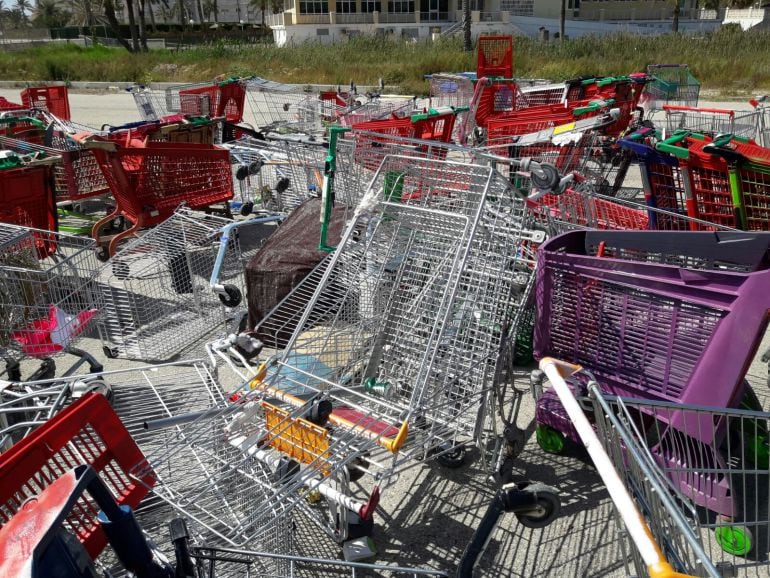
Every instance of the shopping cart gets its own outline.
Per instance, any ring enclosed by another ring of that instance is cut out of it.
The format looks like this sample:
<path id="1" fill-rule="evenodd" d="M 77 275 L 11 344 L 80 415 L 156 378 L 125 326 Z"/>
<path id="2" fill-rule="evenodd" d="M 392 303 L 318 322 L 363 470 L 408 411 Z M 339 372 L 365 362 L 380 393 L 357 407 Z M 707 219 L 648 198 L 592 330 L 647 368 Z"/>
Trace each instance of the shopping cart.
<path id="1" fill-rule="evenodd" d="M 768 200 L 770 199 L 770 152 L 766 148 L 732 139 L 721 138 L 702 145 L 702 153 L 721 159 L 723 170 L 726 168 L 734 210 L 741 228 L 745 230 L 768 230 L 769 224 Z"/>
<path id="2" fill-rule="evenodd" d="M 477 61 L 476 74 L 478 79 L 486 77 L 513 78 L 513 41 L 511 36 L 479 36 L 477 43 Z"/>
<path id="3" fill-rule="evenodd" d="M 646 85 L 641 102 L 646 109 L 648 116 L 660 110 L 663 105 L 697 106 L 700 88 L 700 84 L 686 64 L 653 64 L 647 66 L 647 75 L 652 78 Z"/>
<path id="4" fill-rule="evenodd" d="M 167 360 L 203 336 L 218 328 L 225 332 L 227 323 L 235 314 L 226 307 L 234 307 L 245 290 L 243 272 L 244 260 L 257 249 L 241 242 L 247 233 L 237 237 L 222 236 L 232 221 L 223 218 L 180 209 L 168 219 L 139 238 L 128 243 L 103 266 L 96 277 L 103 304 L 102 313 L 97 324 L 106 356 L 148 360 Z M 218 288 L 218 292 L 212 291 L 212 275 Z M 224 242 L 226 250 L 217 258 Z"/>
<path id="5" fill-rule="evenodd" d="M 768 508 L 764 495 L 768 481 L 768 417 L 759 398 L 751 390 L 738 409 L 667 403 L 610 396 L 600 391 L 600 384 L 592 384 L 588 392 L 592 399 L 595 419 L 602 443 L 606 446 L 617 466 L 625 471 L 624 482 L 640 504 L 654 534 L 681 563 L 693 570 L 703 561 L 711 561 L 719 571 L 708 576 L 743 576 L 762 575 L 767 570 L 768 533 Z M 693 428 L 672 431 L 666 424 L 674 413 L 684 413 L 690 425 L 709 422 L 716 425 L 714 436 L 701 442 L 694 441 Z M 717 516 L 702 507 L 702 495 L 718 487 L 730 487 L 724 499 L 733 503 L 733 514 L 726 516 Z M 693 531 L 698 541 L 696 545 L 682 539 L 683 527 Z"/>
<path id="6" fill-rule="evenodd" d="M 29 87 L 21 91 L 21 97 L 24 107 L 31 109 L 41 109 L 47 111 L 61 119 L 70 120 L 70 110 L 67 87 L 63 85 L 53 86 Z"/>
<path id="7" fill-rule="evenodd" d="M 233 163 L 234 181 L 240 199 L 231 203 L 231 207 L 246 216 L 256 209 L 289 213 L 307 199 L 319 194 L 323 177 L 323 164 L 325 160 L 327 143 L 313 139 L 302 139 L 272 135 L 271 140 L 258 140 L 248 136 L 225 145 L 230 152 Z"/>
<path id="8" fill-rule="evenodd" d="M 662 108 L 665 113 L 665 122 L 666 130 L 670 133 L 680 130 L 684 130 L 708 135 L 712 137 L 721 134 L 730 134 L 737 137 L 754 138 L 757 132 L 757 125 L 758 121 L 756 111 L 737 111 L 729 109 L 705 108 L 670 105 L 663 105 Z"/>
<path id="9" fill-rule="evenodd" d="M 215 117 L 224 118 L 229 122 L 237 123 L 242 121 L 246 94 L 244 86 L 245 79 L 234 78 L 223 81 L 210 83 L 182 84 L 165 89 L 166 104 L 165 109 L 171 113 L 180 113 L 189 115 Z"/>
<path id="10" fill-rule="evenodd" d="M 53 188 L 51 180 L 52 166 L 59 161 L 58 157 L 38 154 L 36 150 L 22 155 L 9 150 L 0 161 L 0 222 L 41 229 L 56 230 L 56 211 Z"/>
<path id="11" fill-rule="evenodd" d="M 706 554 L 698 536 L 666 490 L 660 487 L 657 477 L 648 463 L 647 448 L 631 438 L 640 431 L 633 428 L 633 422 L 628 429 L 608 407 L 595 382 L 589 382 L 589 392 L 595 403 L 597 435 L 581 405 L 585 400 L 576 396 L 567 380 L 583 369 L 551 358 L 544 358 L 539 364 L 576 429 L 608 491 L 626 531 L 625 535 L 630 539 L 631 555 L 637 575 L 684 577 L 689 575 L 720 577 L 724 568 L 718 568 Z"/>
<path id="12" fill-rule="evenodd" d="M 136 85 L 126 89 L 132 96 L 142 119 L 146 121 L 156 121 L 170 113 L 166 106 L 165 91 L 154 90 L 148 86 Z"/>
<path id="13" fill-rule="evenodd" d="M 179 205 L 184 204 L 191 209 L 208 209 L 219 203 L 225 203 L 224 212 L 229 208 L 225 205 L 233 196 L 232 178 L 229 151 L 215 146 L 175 143 L 162 143 L 148 142 L 143 148 L 131 147 L 121 147 L 111 141 L 95 140 L 85 140 L 86 146 L 91 149 L 104 174 L 116 203 L 116 209 L 93 226 L 92 235 L 100 247 L 99 257 L 105 260 L 114 254 L 121 243 L 138 233 L 141 229 L 154 226 L 170 217 Z M 103 230 L 108 226 L 112 226 L 118 217 L 127 221 L 127 228 L 112 236 L 105 236 Z"/>
<path id="14" fill-rule="evenodd" d="M 646 233 L 582 231 L 566 233 L 543 246 L 538 275 L 538 323 L 535 333 L 535 354 L 538 358 L 551 353 L 588 368 L 608 393 L 676 403 L 708 405 L 718 407 L 737 407 L 748 391 L 743 377 L 764 333 L 764 306 L 759 295 L 767 273 L 767 234 L 666 232 Z M 565 434 L 575 441 L 575 430 L 550 391 L 540 396 L 537 403 L 538 439 L 544 449 L 561 450 Z M 672 432 L 683 431 L 692 437 L 693 443 L 706 444 L 722 435 L 717 423 L 693 423 L 687 413 L 675 413 L 665 422 Z M 700 505 L 726 516 L 736 515 L 728 483 L 711 485 L 699 493 Z"/>
<path id="15" fill-rule="evenodd" d="M 247 101 L 249 105 L 251 114 L 247 121 L 253 120 L 255 127 L 265 130 L 273 129 L 292 130 L 292 126 L 301 120 L 297 108 L 300 103 L 307 98 L 312 91 L 305 90 L 304 86 L 284 84 L 257 77 L 250 77 L 245 84 Z"/>
<path id="16" fill-rule="evenodd" d="M 76 339 L 87 329 L 100 307 L 93 281 L 97 263 L 94 257 L 92 240 L 53 232 L 2 224 L 0 228 L 0 260 L 4 273 L 0 282 L 0 312 L 4 321 L 0 333 L 0 345 L 5 359 L 45 358 L 64 353 L 82 354 L 74 346 Z"/>

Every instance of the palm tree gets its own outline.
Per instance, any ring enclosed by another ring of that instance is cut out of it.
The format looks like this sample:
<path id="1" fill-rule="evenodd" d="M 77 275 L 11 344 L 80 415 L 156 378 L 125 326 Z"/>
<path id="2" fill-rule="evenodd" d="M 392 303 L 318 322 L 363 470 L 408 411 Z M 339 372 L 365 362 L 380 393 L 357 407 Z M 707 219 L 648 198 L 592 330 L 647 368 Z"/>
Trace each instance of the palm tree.
<path id="1" fill-rule="evenodd" d="M 28 19 L 27 15 L 27 11 L 31 11 L 31 6 L 29 0 L 16 0 L 16 10 L 20 13 L 22 22 L 24 24 L 26 24 Z"/>
<path id="2" fill-rule="evenodd" d="M 674 0 L 673 20 L 672 25 L 672 30 L 675 34 L 678 32 L 680 12 L 681 11 L 680 0 Z"/>
<path id="3" fill-rule="evenodd" d="M 259 10 L 261 14 L 261 23 L 264 27 L 265 21 L 265 13 L 268 7 L 269 0 L 249 0 L 248 6 L 255 10 Z"/>
<path id="4" fill-rule="evenodd" d="M 64 26 L 70 18 L 69 13 L 63 10 L 57 0 L 38 0 L 37 4 L 33 12 L 33 23 L 37 26 L 47 28 L 58 28 Z"/>
<path id="5" fill-rule="evenodd" d="M 471 52 L 473 49 L 471 31 L 471 6 L 470 4 L 471 0 L 463 0 L 462 3 L 463 11 L 463 15 L 464 51 Z"/>

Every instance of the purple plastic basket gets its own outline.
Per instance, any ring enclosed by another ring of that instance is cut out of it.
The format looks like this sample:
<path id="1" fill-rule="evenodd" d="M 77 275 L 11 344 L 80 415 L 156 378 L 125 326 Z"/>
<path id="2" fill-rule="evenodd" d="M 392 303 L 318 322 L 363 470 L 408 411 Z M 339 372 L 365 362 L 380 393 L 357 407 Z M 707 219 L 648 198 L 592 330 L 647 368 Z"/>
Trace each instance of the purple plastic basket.
<path id="1" fill-rule="evenodd" d="M 737 406 L 744 393 L 744 375 L 763 336 L 770 308 L 769 233 L 693 232 L 573 231 L 552 239 L 540 248 L 536 286 L 538 318 L 535 329 L 535 355 L 538 359 L 547 355 L 580 364 L 593 374 L 604 391 L 621 396 L 723 408 Z M 708 473 L 678 473 L 670 478 L 679 489 L 713 512 L 733 518 L 740 510 L 725 474 L 727 468 L 714 440 L 722 440 L 727 423 L 712 420 L 706 413 L 688 411 L 682 404 L 682 411 L 674 410 L 654 417 L 668 426 L 658 441 L 651 440 L 650 451 L 658 463 L 672 470 L 690 468 Z M 576 441 L 580 440 L 553 390 L 548 390 L 537 401 L 536 422 L 548 425 Z M 579 396 L 584 383 L 570 382 Z"/>
<path id="2" fill-rule="evenodd" d="M 744 376 L 764 333 L 770 308 L 769 235 L 764 233 L 573 231 L 552 239 L 540 248 L 537 277 L 537 320 L 534 337 L 536 358 L 550 356 L 579 364 L 592 372 L 604 390 L 615 395 L 719 407 L 733 407 L 742 396 Z M 680 427 L 686 418 L 681 413 L 672 415 L 670 425 Z M 704 441 L 711 438 L 713 426 L 704 428 Z M 687 432 L 699 430 L 688 423 Z"/>

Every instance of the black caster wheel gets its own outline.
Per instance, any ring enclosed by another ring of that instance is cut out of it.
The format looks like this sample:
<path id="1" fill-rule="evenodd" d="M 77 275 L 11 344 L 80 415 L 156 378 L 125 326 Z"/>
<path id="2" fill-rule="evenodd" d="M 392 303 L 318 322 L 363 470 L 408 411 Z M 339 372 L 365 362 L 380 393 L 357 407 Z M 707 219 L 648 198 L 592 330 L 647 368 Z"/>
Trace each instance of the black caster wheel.
<path id="1" fill-rule="evenodd" d="M 241 303 L 242 299 L 242 294 L 240 290 L 236 287 L 232 285 L 225 285 L 224 287 L 225 295 L 219 294 L 218 296 L 223 305 L 227 307 L 237 307 Z"/>
<path id="2" fill-rule="evenodd" d="M 536 505 L 532 510 L 525 512 L 518 512 L 515 514 L 520 524 L 528 528 L 536 529 L 545 527 L 551 523 L 559 514 L 560 510 L 560 500 L 555 490 L 545 484 L 535 483 L 522 488 L 520 491 L 537 494 Z"/>
<path id="3" fill-rule="evenodd" d="M 109 253 L 107 248 L 105 247 L 98 247 L 96 250 L 96 256 L 99 261 L 103 262 L 107 262 L 109 259 Z"/>
<path id="4" fill-rule="evenodd" d="M 118 356 L 118 352 L 116 348 L 110 348 L 106 346 L 103 347 L 103 352 L 106 357 L 112 359 L 116 359 Z"/>
<path id="5" fill-rule="evenodd" d="M 245 217 L 246 216 L 250 215 L 253 211 L 254 205 L 254 203 L 249 201 L 242 204 L 240 208 L 240 215 Z"/>
<path id="6" fill-rule="evenodd" d="M 462 467 L 465 463 L 466 459 L 466 452 L 464 447 L 460 446 L 456 446 L 452 447 L 443 447 L 439 448 L 439 451 L 443 451 L 436 458 L 437 462 L 443 466 L 448 468 L 455 469 Z"/>

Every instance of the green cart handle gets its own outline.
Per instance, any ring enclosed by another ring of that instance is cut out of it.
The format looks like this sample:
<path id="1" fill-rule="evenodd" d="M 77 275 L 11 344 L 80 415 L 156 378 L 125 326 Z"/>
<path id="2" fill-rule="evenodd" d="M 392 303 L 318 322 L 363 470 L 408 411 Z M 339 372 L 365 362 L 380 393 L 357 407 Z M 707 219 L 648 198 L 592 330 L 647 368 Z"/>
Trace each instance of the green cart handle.
<path id="1" fill-rule="evenodd" d="M 324 174 L 322 189 L 322 205 L 319 246 L 319 250 L 329 252 L 333 251 L 335 247 L 328 245 L 327 242 L 328 230 L 332 215 L 333 203 L 334 177 L 336 169 L 336 149 L 338 137 L 351 129 L 346 127 L 332 126 L 329 131 L 328 154 L 325 161 Z"/>
<path id="2" fill-rule="evenodd" d="M 614 104 L 616 99 L 609 98 L 611 99 L 591 101 L 587 106 L 581 107 L 574 109 L 573 114 L 575 116 L 579 116 L 590 112 L 594 112 L 602 108 L 605 108 Z"/>
<path id="3" fill-rule="evenodd" d="M 597 81 L 596 83 L 598 87 L 602 87 L 611 84 L 615 82 L 619 82 L 623 81 L 630 80 L 630 78 L 626 76 L 619 76 L 617 77 L 606 77 Z"/>
<path id="4" fill-rule="evenodd" d="M 660 142 L 655 145 L 657 151 L 666 153 L 681 159 L 686 160 L 689 158 L 689 153 L 688 149 L 676 145 L 689 137 L 699 140 L 705 140 L 706 136 L 702 134 L 684 130 L 678 130 L 673 133 L 671 137 Z"/>
<path id="5" fill-rule="evenodd" d="M 46 124 L 38 119 L 31 117 L 24 116 L 20 117 L 14 117 L 0 118 L 0 125 L 12 125 L 21 122 L 25 122 L 29 123 L 38 128 L 44 129 L 46 128 Z"/>
<path id="6" fill-rule="evenodd" d="M 410 119 L 412 123 L 419 121 L 425 120 L 432 117 L 443 114 L 452 113 L 455 115 L 471 110 L 468 106 L 449 106 L 442 110 L 434 109 L 433 108 L 429 109 L 427 113 L 420 113 L 412 115 Z"/>

